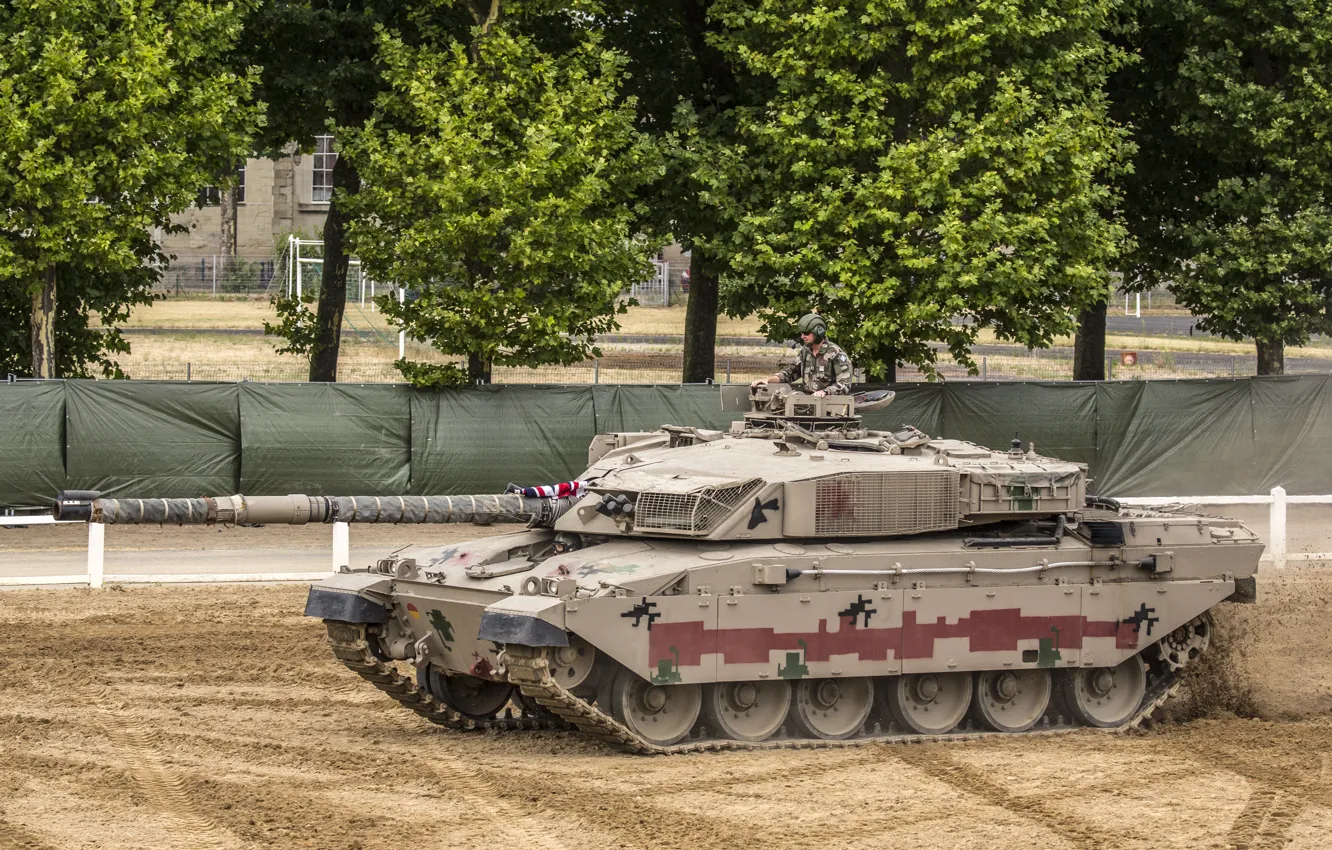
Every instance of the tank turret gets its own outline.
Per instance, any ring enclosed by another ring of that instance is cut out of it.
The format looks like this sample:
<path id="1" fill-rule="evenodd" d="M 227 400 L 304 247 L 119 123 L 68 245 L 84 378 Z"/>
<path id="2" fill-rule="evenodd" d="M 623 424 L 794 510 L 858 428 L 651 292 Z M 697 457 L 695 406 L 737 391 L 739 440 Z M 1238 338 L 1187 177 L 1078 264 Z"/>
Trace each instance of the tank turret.
<path id="1" fill-rule="evenodd" d="M 776 384 L 751 392 L 744 417 L 728 432 L 669 426 L 658 432 L 605 435 L 593 443 L 586 479 L 590 493 L 555 524 L 561 531 L 628 536 L 683 536 L 720 540 L 832 537 L 894 536 L 943 531 L 1014 520 L 1050 520 L 1080 510 L 1086 498 L 1087 466 L 1013 449 L 1000 453 L 960 440 L 934 440 L 908 424 L 893 432 L 863 428 L 857 404 L 880 408 L 892 401 L 892 392 L 816 398 Z M 739 408 L 734 392 L 723 406 Z"/>

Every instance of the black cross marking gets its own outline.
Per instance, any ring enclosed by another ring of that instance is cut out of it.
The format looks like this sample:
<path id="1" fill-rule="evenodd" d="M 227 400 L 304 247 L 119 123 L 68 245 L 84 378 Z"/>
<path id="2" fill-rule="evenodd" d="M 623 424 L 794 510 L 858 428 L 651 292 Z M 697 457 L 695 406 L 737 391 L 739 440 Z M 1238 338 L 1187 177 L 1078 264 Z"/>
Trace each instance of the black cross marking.
<path id="1" fill-rule="evenodd" d="M 866 600 L 859 594 L 857 594 L 857 601 L 850 604 L 848 608 L 839 612 L 839 617 L 849 617 L 849 626 L 856 627 L 858 618 L 862 613 L 864 616 L 864 626 L 868 627 L 872 613 L 877 613 L 877 609 L 869 608 L 870 600 Z"/>
<path id="2" fill-rule="evenodd" d="M 647 630 L 650 631 L 654 621 L 661 616 L 661 612 L 651 610 L 657 607 L 657 603 L 648 601 L 644 596 L 641 602 L 628 611 L 621 614 L 623 618 L 634 617 L 633 627 L 638 627 L 643 617 L 647 617 Z"/>
<path id="3" fill-rule="evenodd" d="M 1121 621 L 1123 624 L 1131 624 L 1135 633 L 1139 633 L 1143 623 L 1147 624 L 1147 636 L 1151 637 L 1153 625 L 1159 621 L 1159 617 L 1148 616 L 1155 612 L 1155 608 L 1148 608 L 1144 602 L 1140 604 L 1140 608 L 1129 617 Z"/>
<path id="4" fill-rule="evenodd" d="M 760 524 L 768 520 L 764 512 L 768 510 L 777 510 L 779 506 L 778 498 L 773 498 L 766 502 L 760 502 L 759 498 L 755 496 L 755 502 L 748 525 L 748 530 L 753 530 Z"/>

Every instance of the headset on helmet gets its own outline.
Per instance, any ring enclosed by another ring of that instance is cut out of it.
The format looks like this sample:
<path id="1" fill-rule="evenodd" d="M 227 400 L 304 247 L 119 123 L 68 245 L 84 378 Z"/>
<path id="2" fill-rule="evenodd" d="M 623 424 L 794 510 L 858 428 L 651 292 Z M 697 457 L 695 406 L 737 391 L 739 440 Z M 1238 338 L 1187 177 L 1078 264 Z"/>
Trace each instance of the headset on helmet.
<path id="1" fill-rule="evenodd" d="M 814 333 L 814 344 L 822 343 L 826 338 L 826 325 L 822 317 L 816 313 L 810 313 L 802 317 L 798 323 L 798 330 L 800 334 L 809 333 Z"/>

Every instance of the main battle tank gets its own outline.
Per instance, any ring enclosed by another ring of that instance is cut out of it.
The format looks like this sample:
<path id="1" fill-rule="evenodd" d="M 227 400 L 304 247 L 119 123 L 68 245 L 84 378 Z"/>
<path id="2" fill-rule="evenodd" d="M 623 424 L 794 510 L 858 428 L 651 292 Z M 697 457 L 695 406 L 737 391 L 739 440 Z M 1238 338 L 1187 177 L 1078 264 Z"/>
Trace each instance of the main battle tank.
<path id="1" fill-rule="evenodd" d="M 395 554 L 367 567 L 345 570 L 311 587 L 305 614 L 324 619 L 335 657 L 406 707 L 434 722 L 459 728 L 571 726 L 623 749 L 644 753 L 954 737 L 1138 724 L 1173 693 L 1178 672 L 1208 648 L 1213 606 L 1254 600 L 1261 541 L 1238 521 L 1178 512 L 1125 509 L 1111 499 L 1087 496 L 1087 467 L 1039 455 L 1015 438 L 1008 452 L 926 435 L 910 425 L 891 432 L 866 428 L 857 412 L 891 403 L 891 392 L 818 398 L 776 386 L 723 388 L 724 406 L 742 415 L 727 432 L 681 426 L 595 437 L 586 470 L 574 481 L 492 495 L 440 497 L 230 497 L 196 500 L 69 500 L 101 521 L 426 522 L 525 522 L 525 529 L 464 543 Z"/>

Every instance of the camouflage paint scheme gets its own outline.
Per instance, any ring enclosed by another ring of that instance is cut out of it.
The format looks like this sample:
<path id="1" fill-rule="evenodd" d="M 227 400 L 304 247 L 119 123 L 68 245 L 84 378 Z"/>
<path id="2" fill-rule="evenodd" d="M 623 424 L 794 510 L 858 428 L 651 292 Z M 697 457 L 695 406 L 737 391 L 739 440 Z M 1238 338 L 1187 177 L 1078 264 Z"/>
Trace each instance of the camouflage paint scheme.
<path id="1" fill-rule="evenodd" d="M 888 675 L 913 672 L 1115 665 L 1234 593 L 1234 576 L 1256 561 L 1262 546 L 1251 536 L 1218 539 L 1198 532 L 1198 523 L 1240 531 L 1238 522 L 1199 517 L 1186 524 L 1173 514 L 1165 519 L 1137 518 L 1124 546 L 1112 550 L 1127 565 L 1118 569 L 1084 568 L 1013 584 L 992 575 L 969 583 L 960 577 L 942 576 L 935 582 L 881 581 L 879 589 L 837 589 L 850 579 L 799 579 L 777 589 L 752 585 L 754 564 L 833 569 L 958 566 L 978 557 L 956 539 L 863 543 L 783 545 L 749 544 L 720 550 L 688 541 L 618 541 L 548 560 L 533 571 L 550 578 L 573 578 L 588 598 L 564 601 L 542 612 L 546 619 L 580 636 L 645 678 L 660 677 L 663 663 L 684 683 L 798 677 L 778 668 L 804 666 L 803 677 Z M 414 635 L 430 637 L 435 659 L 453 672 L 472 673 L 482 657 L 498 667 L 498 646 L 475 638 L 483 611 L 517 593 L 516 581 L 467 579 L 462 565 L 478 558 L 465 546 L 413 553 L 463 586 L 398 582 L 394 598 L 401 613 L 409 604 L 430 615 L 405 617 Z M 1111 552 L 1091 547 L 1070 534 L 1061 545 L 986 552 L 984 557 L 1023 567 L 1042 561 L 1102 560 Z M 1176 569 L 1166 574 L 1144 574 L 1129 565 L 1157 549 L 1157 537 L 1175 553 Z M 430 621 L 438 611 L 453 625 L 454 639 L 447 646 Z M 481 541 L 492 551 L 511 534 Z"/>
<path id="2" fill-rule="evenodd" d="M 599 435 L 590 449 L 584 490 L 547 526 L 439 549 L 418 550 L 316 586 L 359 594 L 392 611 L 390 621 L 374 632 L 386 656 L 495 682 L 506 682 L 506 646 L 482 638 L 483 621 L 519 623 L 551 653 L 575 636 L 637 678 L 640 687 L 690 688 L 694 685 L 906 676 L 912 674 L 1048 670 L 1073 683 L 1077 670 L 1117 668 L 1167 636 L 1189 634 L 1198 617 L 1225 600 L 1252 600 L 1262 542 L 1238 521 L 1185 513 L 1122 509 L 1087 500 L 1087 467 L 1038 455 L 1031 447 L 999 452 L 959 440 L 933 439 L 910 427 L 887 433 L 862 428 L 843 397 L 817 399 L 777 389 L 728 433 L 665 425 L 661 431 Z M 581 541 L 573 552 L 554 548 L 559 538 Z M 611 669 L 617 689 L 624 675 Z"/>

